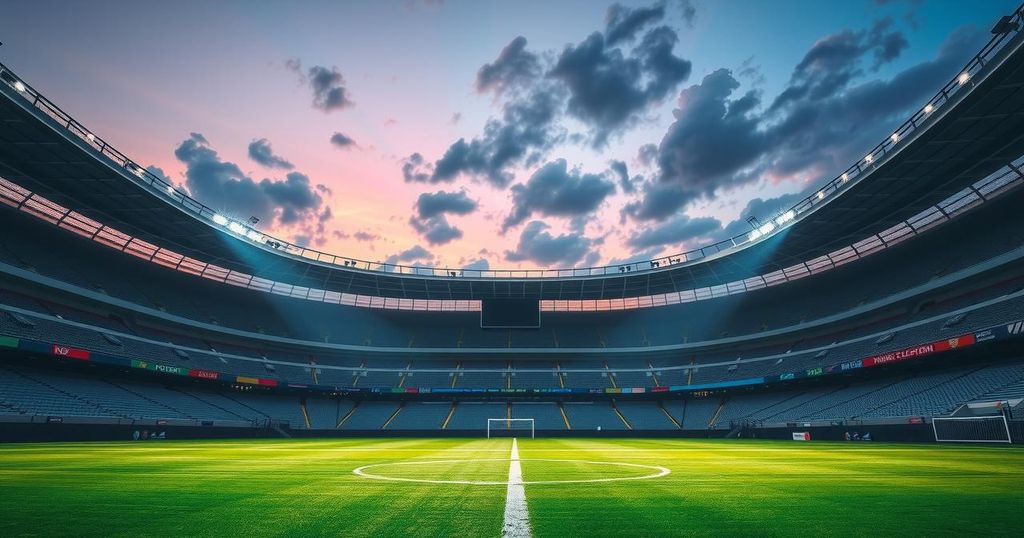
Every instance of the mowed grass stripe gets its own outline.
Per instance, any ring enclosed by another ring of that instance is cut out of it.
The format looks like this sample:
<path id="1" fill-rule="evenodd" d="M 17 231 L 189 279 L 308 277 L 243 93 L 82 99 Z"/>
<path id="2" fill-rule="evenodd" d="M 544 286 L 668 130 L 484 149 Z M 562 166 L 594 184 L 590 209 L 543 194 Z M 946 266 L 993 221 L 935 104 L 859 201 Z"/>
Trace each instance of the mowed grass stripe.
<path id="1" fill-rule="evenodd" d="M 528 461 L 532 459 L 571 459 L 665 466 L 673 471 L 669 476 L 645 481 L 525 486 L 534 536 L 781 536 L 790 535 L 1015 536 L 1024 525 L 1024 450 L 1005 447 L 776 442 L 744 440 L 519 439 L 525 481 L 600 478 L 622 472 L 606 467 Z M 338 439 L 310 440 L 171 441 L 126 443 L 72 443 L 0 446 L 0 536 L 57 536 L 198 535 L 497 536 L 501 530 L 506 488 L 450 484 L 438 485 L 367 480 L 351 474 L 359 466 L 389 462 L 444 460 L 481 460 L 508 457 L 510 439 Z M 424 473 L 468 480 L 490 480 L 498 469 L 472 462 L 424 468 Z"/>

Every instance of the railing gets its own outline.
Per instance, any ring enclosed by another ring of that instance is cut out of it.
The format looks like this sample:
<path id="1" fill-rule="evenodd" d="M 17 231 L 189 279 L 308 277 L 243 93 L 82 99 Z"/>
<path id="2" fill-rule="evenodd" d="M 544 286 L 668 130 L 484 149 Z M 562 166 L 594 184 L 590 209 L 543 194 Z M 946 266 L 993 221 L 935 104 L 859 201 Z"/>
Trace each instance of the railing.
<path id="1" fill-rule="evenodd" d="M 940 202 L 885 230 L 821 256 L 769 273 L 717 285 L 660 294 L 625 298 L 592 300 L 541 300 L 541 311 L 599 311 L 644 308 L 700 301 L 766 288 L 830 270 L 852 261 L 878 252 L 948 221 L 1024 183 L 1024 155 Z M 378 309 L 434 311 L 480 311 L 480 300 L 422 299 L 370 296 L 293 285 L 223 268 L 141 240 L 86 217 L 0 177 L 0 202 L 83 237 L 147 261 L 196 276 L 252 290 L 319 302 Z"/>
<path id="2" fill-rule="evenodd" d="M 1024 4 L 1010 15 L 1011 24 L 1004 33 L 996 34 L 966 65 L 963 69 L 888 137 L 873 148 L 866 155 L 812 194 L 768 219 L 756 229 L 697 249 L 638 262 L 585 268 L 527 269 L 496 269 L 480 270 L 445 267 L 408 266 L 336 255 L 301 246 L 265 233 L 241 221 L 230 218 L 194 199 L 188 194 L 121 153 L 22 80 L 4 64 L 0 63 L 0 79 L 47 116 L 126 173 L 131 180 L 209 224 L 275 253 L 338 268 L 402 275 L 442 278 L 494 279 L 575 278 L 613 276 L 666 269 L 682 264 L 692 264 L 762 240 L 797 221 L 811 210 L 832 200 L 837 195 L 860 180 L 894 154 L 898 145 L 908 143 L 908 139 L 932 123 L 935 113 L 965 88 L 973 88 L 988 64 L 1021 32 L 1024 19 Z"/>

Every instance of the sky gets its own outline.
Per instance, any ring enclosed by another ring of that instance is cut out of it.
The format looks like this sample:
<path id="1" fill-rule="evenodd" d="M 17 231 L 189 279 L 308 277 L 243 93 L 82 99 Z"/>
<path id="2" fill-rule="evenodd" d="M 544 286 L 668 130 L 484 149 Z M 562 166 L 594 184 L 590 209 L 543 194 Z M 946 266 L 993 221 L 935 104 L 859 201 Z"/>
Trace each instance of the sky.
<path id="1" fill-rule="evenodd" d="M 1014 0 L 673 1 L 613 2 L 582 0 L 497 2 L 441 0 L 342 2 L 150 2 L 6 0 L 0 20 L 0 61 L 111 144 L 219 212 L 243 220 L 256 215 L 263 231 L 327 252 L 370 261 L 479 269 L 579 267 L 613 264 L 680 252 L 750 230 L 747 216 L 765 218 L 788 207 L 852 164 L 930 99 L 984 45 L 994 22 L 1017 7 Z"/>

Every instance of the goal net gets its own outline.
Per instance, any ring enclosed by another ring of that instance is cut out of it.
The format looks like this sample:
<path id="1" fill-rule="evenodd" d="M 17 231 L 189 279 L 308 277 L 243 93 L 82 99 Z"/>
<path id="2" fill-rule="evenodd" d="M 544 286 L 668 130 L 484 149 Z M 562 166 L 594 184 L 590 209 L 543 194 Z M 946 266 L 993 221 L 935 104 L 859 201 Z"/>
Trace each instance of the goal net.
<path id="1" fill-rule="evenodd" d="M 1009 427 L 1005 416 L 999 416 L 971 417 L 939 417 L 931 419 L 936 442 L 959 442 L 1012 443 Z"/>
<path id="2" fill-rule="evenodd" d="M 489 418 L 487 421 L 487 437 L 498 436 L 524 436 L 529 435 L 530 439 L 535 437 L 535 430 L 534 419 L 530 418 Z"/>

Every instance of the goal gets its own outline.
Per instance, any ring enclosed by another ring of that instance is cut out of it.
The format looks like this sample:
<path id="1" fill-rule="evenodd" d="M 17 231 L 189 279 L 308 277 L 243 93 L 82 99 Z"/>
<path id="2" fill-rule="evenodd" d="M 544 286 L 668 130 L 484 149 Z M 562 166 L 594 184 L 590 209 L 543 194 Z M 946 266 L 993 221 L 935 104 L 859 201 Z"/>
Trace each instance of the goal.
<path id="1" fill-rule="evenodd" d="M 969 417 L 939 417 L 931 419 L 936 442 L 965 442 L 988 443 L 1012 443 L 1008 422 L 1005 416 L 999 415 L 997 416 Z"/>
<path id="2" fill-rule="evenodd" d="M 528 433 L 531 439 L 535 437 L 535 426 L 533 418 L 489 418 L 487 421 L 487 438 L 491 438 L 492 436 L 509 434 L 514 435 L 525 435 Z"/>

